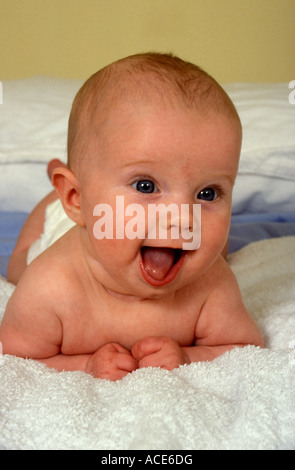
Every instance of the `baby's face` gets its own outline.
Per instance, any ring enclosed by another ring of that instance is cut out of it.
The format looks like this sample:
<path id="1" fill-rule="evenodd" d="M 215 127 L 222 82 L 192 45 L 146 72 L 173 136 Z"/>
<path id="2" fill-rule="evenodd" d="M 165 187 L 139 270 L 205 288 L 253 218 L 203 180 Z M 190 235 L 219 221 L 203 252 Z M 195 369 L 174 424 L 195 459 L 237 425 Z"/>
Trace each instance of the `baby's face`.
<path id="1" fill-rule="evenodd" d="M 82 210 L 88 233 L 88 250 L 95 262 L 97 275 L 106 288 L 114 292 L 142 297 L 159 297 L 188 284 L 204 273 L 214 262 L 220 254 L 227 240 L 230 221 L 232 190 L 238 166 L 241 141 L 240 125 L 231 117 L 210 113 L 204 116 L 184 109 L 168 109 L 161 106 L 158 110 L 145 108 L 136 113 L 117 108 L 99 128 L 99 137 L 91 139 L 88 150 L 92 160 L 80 178 Z M 149 210 L 160 204 L 166 209 L 172 203 L 184 221 L 182 227 L 179 219 L 166 218 L 167 235 L 160 239 L 159 233 L 151 234 L 153 226 Z M 195 249 L 183 250 L 189 231 L 200 228 L 193 217 L 195 204 L 201 206 L 201 242 L 199 247 L 192 242 L 190 247 Z M 179 233 L 178 237 L 170 230 L 177 225 Z M 188 210 L 183 217 L 184 207 Z"/>

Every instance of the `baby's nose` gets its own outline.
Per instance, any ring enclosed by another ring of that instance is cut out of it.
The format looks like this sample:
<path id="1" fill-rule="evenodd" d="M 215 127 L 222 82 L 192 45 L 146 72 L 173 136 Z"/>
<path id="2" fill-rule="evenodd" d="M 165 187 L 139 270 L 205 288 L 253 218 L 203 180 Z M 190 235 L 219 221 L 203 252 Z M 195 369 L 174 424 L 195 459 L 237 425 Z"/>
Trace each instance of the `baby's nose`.
<path id="1" fill-rule="evenodd" d="M 170 232 L 171 238 L 174 238 L 173 231 L 176 231 L 178 235 L 178 239 L 182 241 L 182 248 L 185 250 L 195 250 L 200 247 L 201 239 L 201 204 L 195 204 L 191 205 L 181 204 L 179 215 L 171 217 L 170 224 Z"/>
<path id="2" fill-rule="evenodd" d="M 159 227 L 164 230 L 168 230 L 173 231 L 177 234 L 191 232 L 194 226 L 194 214 L 192 208 L 185 204 L 180 204 L 182 205 L 177 206 L 177 209 L 172 211 L 168 214 L 164 212 L 159 214 Z"/>
<path id="3" fill-rule="evenodd" d="M 154 205 L 150 205 L 148 213 L 148 234 L 147 238 L 158 241 L 165 240 L 178 240 L 177 244 L 181 242 L 185 249 L 197 249 L 199 245 L 198 240 L 200 236 L 201 221 L 200 220 L 200 204 L 182 204 L 170 203 L 168 206 L 164 204 Z M 193 239 L 193 244 L 188 244 L 183 242 Z"/>

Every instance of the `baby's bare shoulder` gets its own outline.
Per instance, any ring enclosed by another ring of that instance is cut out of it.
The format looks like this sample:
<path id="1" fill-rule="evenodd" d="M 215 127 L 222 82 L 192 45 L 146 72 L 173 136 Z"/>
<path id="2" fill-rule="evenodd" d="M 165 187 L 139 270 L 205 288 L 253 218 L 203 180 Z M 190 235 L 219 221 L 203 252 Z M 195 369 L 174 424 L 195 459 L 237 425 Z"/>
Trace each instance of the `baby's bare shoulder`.
<path id="1" fill-rule="evenodd" d="M 45 303 L 45 308 L 51 308 L 58 309 L 59 303 L 61 301 L 65 302 L 65 299 L 71 299 L 75 293 L 77 294 L 79 289 L 77 264 L 75 261 L 75 256 L 71 250 L 67 239 L 59 240 L 40 255 L 27 267 L 16 288 L 15 291 L 21 299 L 25 298 L 27 302 L 37 305 L 41 303 Z"/>
<path id="2" fill-rule="evenodd" d="M 200 339 L 199 344 L 204 344 L 213 340 L 227 344 L 233 343 L 238 344 L 254 344 L 258 341 L 259 333 L 257 328 L 244 305 L 238 283 L 231 269 L 224 259 L 219 259 L 216 263 L 210 270 L 211 272 L 208 278 L 208 286 L 206 302 L 204 304 L 197 325 L 197 335 Z"/>
<path id="3" fill-rule="evenodd" d="M 62 325 L 58 313 L 58 302 L 54 301 L 56 298 L 56 289 L 59 284 L 57 277 L 57 270 L 47 266 L 43 266 L 43 262 L 40 256 L 31 263 L 24 272 L 12 295 L 8 301 L 1 326 L 1 333 L 5 346 L 6 352 L 18 355 L 28 355 L 28 357 L 38 357 L 39 352 L 48 351 L 58 353 L 58 346 L 61 342 L 62 338 Z M 34 348 L 37 341 L 38 347 Z"/>
<path id="4" fill-rule="evenodd" d="M 201 279 L 196 279 L 194 288 L 194 292 L 199 296 L 200 295 L 206 299 L 211 298 L 212 295 L 227 295 L 227 292 L 239 292 L 239 290 L 237 282 L 233 272 L 223 256 L 220 256 L 215 262 L 203 275 Z"/>
<path id="5" fill-rule="evenodd" d="M 48 350 L 52 354 L 57 354 L 64 335 L 64 321 L 70 315 L 75 315 L 75 311 L 85 304 L 85 293 L 81 293 L 77 275 L 73 256 L 68 256 L 67 250 L 61 250 L 62 244 L 56 243 L 33 261 L 26 269 L 8 302 L 1 327 L 0 332 L 5 339 L 6 350 L 14 351 L 13 347 L 17 345 L 18 351 L 21 345 L 25 345 L 26 354 L 30 357 L 42 357 L 35 354 L 47 354 Z"/>
<path id="6" fill-rule="evenodd" d="M 230 289 L 236 289 L 237 283 L 235 276 L 228 263 L 223 256 L 219 256 L 213 266 L 208 270 L 207 275 L 207 281 L 212 283 L 212 287 L 215 289 L 220 287 L 221 285 L 224 289 L 226 287 Z"/>

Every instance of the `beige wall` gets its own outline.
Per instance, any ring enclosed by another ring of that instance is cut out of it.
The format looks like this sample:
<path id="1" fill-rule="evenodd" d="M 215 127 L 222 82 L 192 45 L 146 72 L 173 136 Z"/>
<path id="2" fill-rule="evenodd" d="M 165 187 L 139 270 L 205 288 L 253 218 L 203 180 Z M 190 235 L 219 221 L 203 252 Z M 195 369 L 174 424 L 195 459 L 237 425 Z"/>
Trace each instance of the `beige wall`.
<path id="1" fill-rule="evenodd" d="M 295 0 L 0 0 L 0 80 L 41 74 L 62 77 L 85 78 L 98 69 L 114 60 L 133 53 L 150 50 L 173 52 L 203 67 L 223 83 L 238 81 L 292 81 L 295 77 Z"/>

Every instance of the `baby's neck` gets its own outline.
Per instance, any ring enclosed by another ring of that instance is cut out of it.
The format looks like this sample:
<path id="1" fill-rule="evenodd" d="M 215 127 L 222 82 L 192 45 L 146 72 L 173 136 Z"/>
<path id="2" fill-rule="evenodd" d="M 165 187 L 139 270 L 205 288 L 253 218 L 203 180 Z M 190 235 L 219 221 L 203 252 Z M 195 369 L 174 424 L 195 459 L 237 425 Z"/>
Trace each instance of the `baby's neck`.
<path id="1" fill-rule="evenodd" d="M 80 231 L 82 251 L 82 256 L 85 262 L 86 270 L 91 281 L 93 286 L 100 291 L 102 295 L 118 301 L 131 302 L 133 303 L 138 302 L 145 300 L 144 298 L 128 293 L 120 292 L 120 289 L 116 290 L 115 286 L 106 285 L 105 280 L 107 276 L 106 276 L 104 272 L 101 272 L 101 268 L 99 264 L 92 254 L 88 247 L 88 243 L 87 234 L 83 231 L 84 227 Z"/>
<path id="2" fill-rule="evenodd" d="M 107 294 L 114 298 L 120 300 L 118 301 L 131 302 L 137 302 L 147 300 L 149 299 L 146 299 L 133 295 L 121 293 L 111 289 L 103 285 L 102 286 Z"/>

